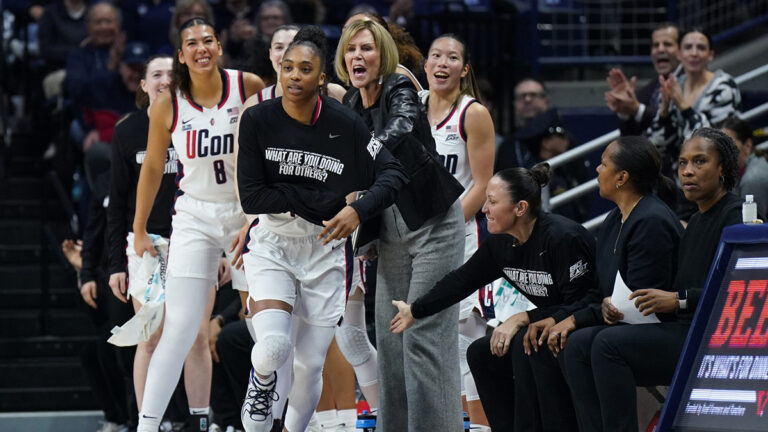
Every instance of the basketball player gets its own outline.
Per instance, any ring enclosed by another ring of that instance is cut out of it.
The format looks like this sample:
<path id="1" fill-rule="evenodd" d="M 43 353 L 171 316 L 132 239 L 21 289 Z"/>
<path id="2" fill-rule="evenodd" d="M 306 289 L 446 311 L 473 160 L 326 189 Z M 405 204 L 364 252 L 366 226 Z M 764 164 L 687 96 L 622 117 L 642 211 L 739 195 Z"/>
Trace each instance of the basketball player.
<path id="1" fill-rule="evenodd" d="M 169 254 L 166 289 L 166 315 L 163 333 L 150 363 L 143 405 L 140 414 L 137 432 L 156 432 L 174 386 L 180 374 L 183 360 L 192 344 L 201 321 L 209 318 L 204 313 L 210 286 L 216 283 L 219 260 L 223 250 L 229 253 L 246 221 L 237 201 L 234 184 L 234 134 L 238 116 L 246 98 L 264 88 L 262 80 L 256 75 L 220 69 L 217 63 L 222 51 L 213 25 L 201 18 L 193 18 L 181 25 L 179 32 L 181 46 L 174 61 L 174 77 L 172 91 L 160 95 L 150 111 L 150 124 L 147 151 L 139 180 L 134 221 L 134 250 L 139 257 L 146 253 L 156 254 L 146 230 L 148 217 L 162 176 L 168 144 L 172 140 L 180 161 L 178 177 L 179 187 L 173 211 L 171 244 Z M 239 290 L 247 290 L 243 271 L 232 270 L 232 286 Z M 207 412 L 208 407 L 201 407 L 201 412 Z"/>
<path id="2" fill-rule="evenodd" d="M 280 78 L 284 97 L 265 101 L 245 111 L 240 122 L 237 178 L 240 199 L 244 212 L 260 216 L 249 231 L 249 241 L 243 258 L 249 286 L 248 308 L 253 329 L 257 337 L 251 356 L 253 368 L 242 413 L 243 424 L 247 432 L 269 431 L 272 425 L 272 402 L 286 396 L 275 393 L 276 372 L 288 359 L 291 349 L 295 348 L 294 379 L 285 420 L 285 431 L 304 431 L 320 397 L 322 368 L 328 348 L 344 309 L 345 290 L 350 288 L 352 252 L 348 237 L 360 222 L 369 219 L 394 202 L 397 192 L 407 179 L 399 164 L 371 135 L 362 120 L 351 111 L 318 91 L 325 81 L 326 40 L 318 27 L 306 27 L 299 31 L 285 52 L 281 63 Z M 345 195 L 352 191 L 368 189 L 367 195 L 346 206 Z"/>
<path id="3" fill-rule="evenodd" d="M 149 126 L 149 109 L 160 94 L 169 89 L 172 76 L 172 57 L 168 55 L 158 55 L 146 60 L 136 104 L 145 109 L 131 113 L 116 125 L 112 145 L 112 178 L 108 213 L 107 232 L 109 243 L 110 286 L 114 295 L 123 302 L 128 302 L 126 294 L 131 296 L 132 304 L 136 313 L 141 308 L 147 280 L 140 277 L 141 258 L 135 254 L 133 246 L 133 233 L 131 229 L 135 207 L 135 193 L 140 170 L 145 156 Z M 197 337 L 185 363 L 185 387 L 190 407 L 205 407 L 209 405 L 211 380 L 202 378 L 211 376 L 211 360 L 208 345 L 208 323 L 201 322 Z M 175 181 L 178 159 L 175 149 L 168 148 L 160 189 L 147 222 L 148 231 L 166 239 L 170 236 L 171 224 L 170 211 L 176 189 Z M 134 360 L 133 375 L 137 406 L 141 411 L 147 370 L 150 359 L 162 332 L 162 325 L 147 341 L 138 343 Z M 190 424 L 207 424 L 207 415 L 191 412 Z M 206 316 L 210 315 L 213 297 L 212 292 L 206 309 Z"/>
<path id="4" fill-rule="evenodd" d="M 443 35 L 434 40 L 428 52 L 425 68 L 429 90 L 419 93 L 425 105 L 437 151 L 447 170 L 461 183 L 465 190 L 460 197 L 465 223 L 465 238 L 464 261 L 468 260 L 477 249 L 480 241 L 487 233 L 484 216 L 476 217 L 485 202 L 485 188 L 492 175 L 495 149 L 493 122 L 487 109 L 475 99 L 479 93 L 473 71 L 469 63 L 469 55 L 466 44 L 454 35 Z M 465 411 L 469 413 L 471 423 L 487 425 L 477 390 L 466 360 L 466 350 L 473 341 L 486 335 L 486 319 L 493 317 L 492 284 L 489 284 L 460 302 L 459 321 L 459 345 L 462 397 Z"/>

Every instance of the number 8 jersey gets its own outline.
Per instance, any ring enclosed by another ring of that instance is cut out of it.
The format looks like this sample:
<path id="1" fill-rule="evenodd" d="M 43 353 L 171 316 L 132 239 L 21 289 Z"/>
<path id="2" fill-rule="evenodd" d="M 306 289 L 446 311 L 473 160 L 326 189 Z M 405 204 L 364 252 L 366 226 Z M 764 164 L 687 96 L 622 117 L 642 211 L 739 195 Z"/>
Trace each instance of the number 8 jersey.
<path id="1" fill-rule="evenodd" d="M 220 102 L 212 108 L 203 107 L 185 96 L 178 89 L 172 94 L 173 118 L 171 129 L 172 141 L 178 155 L 178 167 L 177 182 L 180 194 L 185 194 L 197 200 L 213 202 L 236 201 L 234 181 L 234 167 L 235 159 L 234 150 L 237 121 L 245 100 L 245 91 L 242 71 L 220 69 L 222 80 L 222 96 Z"/>

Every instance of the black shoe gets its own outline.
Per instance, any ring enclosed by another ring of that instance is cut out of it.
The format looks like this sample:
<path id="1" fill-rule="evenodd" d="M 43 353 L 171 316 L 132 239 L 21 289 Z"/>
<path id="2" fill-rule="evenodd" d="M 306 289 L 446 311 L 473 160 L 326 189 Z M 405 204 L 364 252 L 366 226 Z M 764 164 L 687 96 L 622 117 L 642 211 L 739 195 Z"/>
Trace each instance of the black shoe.
<path id="1" fill-rule="evenodd" d="M 191 414 L 185 423 L 184 432 L 209 432 L 209 420 L 207 414 Z"/>

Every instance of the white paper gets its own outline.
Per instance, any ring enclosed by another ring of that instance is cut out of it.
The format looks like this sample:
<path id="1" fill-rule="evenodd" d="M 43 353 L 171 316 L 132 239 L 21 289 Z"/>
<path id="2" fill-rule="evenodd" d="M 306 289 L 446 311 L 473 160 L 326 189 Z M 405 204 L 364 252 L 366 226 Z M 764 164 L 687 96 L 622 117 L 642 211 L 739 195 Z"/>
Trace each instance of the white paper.
<path id="1" fill-rule="evenodd" d="M 513 286 L 502 277 L 493 282 L 494 289 L 493 293 L 493 297 L 495 316 L 499 322 L 503 322 L 508 318 L 515 314 L 520 312 L 532 310 L 537 307 L 532 303 Z"/>
<path id="2" fill-rule="evenodd" d="M 628 287 L 622 278 L 619 271 L 617 271 L 611 301 L 614 306 L 622 313 L 624 317 L 621 322 L 632 324 L 659 323 L 660 321 L 655 314 L 644 315 L 635 307 L 634 300 L 630 300 L 629 297 L 632 292 Z"/>

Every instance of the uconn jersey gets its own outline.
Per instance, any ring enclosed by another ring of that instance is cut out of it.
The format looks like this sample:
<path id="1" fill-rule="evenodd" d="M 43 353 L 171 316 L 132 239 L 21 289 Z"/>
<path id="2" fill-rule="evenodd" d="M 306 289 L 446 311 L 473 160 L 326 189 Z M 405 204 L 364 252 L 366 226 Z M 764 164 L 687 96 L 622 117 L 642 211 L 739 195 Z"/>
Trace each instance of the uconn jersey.
<path id="1" fill-rule="evenodd" d="M 222 96 L 220 102 L 212 108 L 203 107 L 186 97 L 177 89 L 172 98 L 173 108 L 172 141 L 179 158 L 178 183 L 180 192 L 198 200 L 211 202 L 236 201 L 234 182 L 234 136 L 239 115 L 245 100 L 245 93 L 243 77 L 241 71 L 220 69 L 222 80 Z"/>
<path id="2" fill-rule="evenodd" d="M 467 141 L 464 126 L 464 120 L 467 110 L 471 104 L 477 102 L 474 98 L 464 95 L 459 102 L 452 109 L 445 119 L 438 124 L 432 127 L 432 135 L 435 141 L 438 154 L 445 167 L 460 183 L 464 187 L 464 191 L 460 197 L 461 200 L 473 185 L 473 181 L 467 151 Z M 421 93 L 425 106 L 429 95 L 427 90 Z"/>

